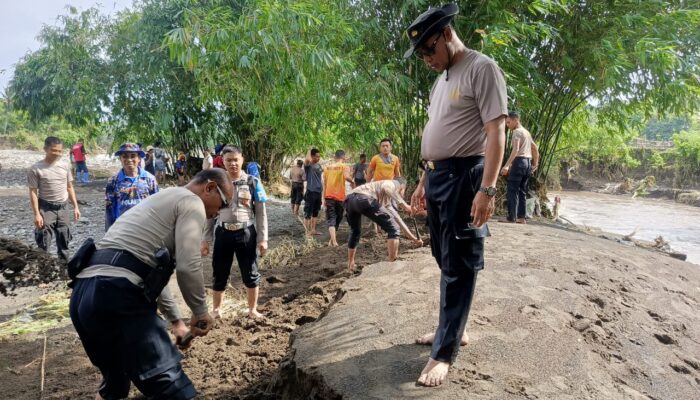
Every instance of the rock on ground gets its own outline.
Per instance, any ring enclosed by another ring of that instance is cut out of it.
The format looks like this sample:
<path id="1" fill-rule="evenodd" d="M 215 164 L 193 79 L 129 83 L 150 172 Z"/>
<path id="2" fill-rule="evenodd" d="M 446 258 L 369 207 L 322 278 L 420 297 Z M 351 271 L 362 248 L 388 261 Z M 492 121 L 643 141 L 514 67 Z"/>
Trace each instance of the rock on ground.
<path id="1" fill-rule="evenodd" d="M 493 235 L 487 242 L 486 269 L 478 274 L 477 289 L 467 329 L 471 342 L 461 351 L 445 385 L 439 388 L 420 388 L 414 383 L 429 356 L 430 347 L 412 344 L 417 336 L 434 330 L 437 322 L 439 271 L 427 249 L 408 254 L 400 262 L 375 264 L 365 268 L 361 276 L 346 281 L 342 288 L 346 295 L 321 319 L 296 330 L 289 354 L 273 386 L 284 398 L 355 399 L 423 398 L 430 399 L 512 399 L 523 398 L 568 399 L 700 399 L 700 277 L 697 266 L 646 250 L 631 248 L 606 240 L 547 226 L 491 224 Z"/>

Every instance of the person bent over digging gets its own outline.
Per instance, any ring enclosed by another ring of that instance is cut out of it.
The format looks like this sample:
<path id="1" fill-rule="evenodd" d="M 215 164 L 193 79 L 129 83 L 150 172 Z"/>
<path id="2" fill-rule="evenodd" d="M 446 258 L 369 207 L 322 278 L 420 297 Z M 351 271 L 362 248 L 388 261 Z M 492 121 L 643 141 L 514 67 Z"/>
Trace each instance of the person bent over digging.
<path id="1" fill-rule="evenodd" d="M 224 165 L 234 188 L 232 201 L 229 206 L 220 211 L 217 218 L 208 220 L 201 243 L 201 255 L 206 256 L 209 252 L 209 243 L 214 237 L 214 246 L 212 258 L 213 272 L 213 308 L 212 315 L 216 318 L 221 318 L 222 314 L 221 308 L 226 287 L 229 277 L 234 255 L 236 256 L 243 282 L 247 289 L 248 313 L 249 318 L 258 318 L 263 316 L 257 310 L 260 276 L 257 266 L 257 249 L 262 257 L 267 250 L 268 226 L 265 201 L 267 201 L 265 192 L 259 179 L 249 175 L 242 171 L 244 159 L 240 149 L 233 146 L 225 146 L 222 151 Z"/>
<path id="2" fill-rule="evenodd" d="M 402 194 L 405 190 L 405 180 L 384 180 L 372 182 L 359 186 L 351 191 L 345 202 L 345 209 L 347 213 L 347 218 L 351 231 L 348 244 L 348 268 L 352 273 L 355 268 L 355 258 L 356 250 L 361 234 L 361 218 L 363 214 L 382 228 L 387 234 L 387 248 L 389 261 L 395 261 L 398 255 L 400 230 L 418 246 L 422 246 L 423 242 L 412 234 L 401 218 L 396 210 L 398 204 L 408 212 L 413 212 L 412 207 L 404 201 Z"/>

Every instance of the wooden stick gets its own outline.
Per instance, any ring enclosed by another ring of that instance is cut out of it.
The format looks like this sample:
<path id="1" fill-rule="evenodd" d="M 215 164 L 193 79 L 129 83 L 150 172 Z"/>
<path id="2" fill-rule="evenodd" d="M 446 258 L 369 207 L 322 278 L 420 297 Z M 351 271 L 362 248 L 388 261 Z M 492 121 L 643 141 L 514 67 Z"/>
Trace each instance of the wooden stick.
<path id="1" fill-rule="evenodd" d="M 40 391 L 43 395 L 45 376 L 45 366 L 46 356 L 47 340 L 47 336 L 45 335 L 44 339 L 43 354 L 41 366 L 41 378 Z"/>
<path id="2" fill-rule="evenodd" d="M 412 217 L 412 221 L 414 229 L 416 234 L 416 238 L 420 240 L 421 240 L 421 238 L 418 227 L 417 222 L 415 218 L 416 217 Z"/>

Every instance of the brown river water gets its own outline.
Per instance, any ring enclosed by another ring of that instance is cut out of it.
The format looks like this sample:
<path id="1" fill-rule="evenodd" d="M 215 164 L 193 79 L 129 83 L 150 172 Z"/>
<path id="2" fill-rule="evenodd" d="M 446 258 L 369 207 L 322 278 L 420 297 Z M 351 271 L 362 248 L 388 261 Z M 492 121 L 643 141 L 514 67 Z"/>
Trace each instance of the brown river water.
<path id="1" fill-rule="evenodd" d="M 636 230 L 635 239 L 651 241 L 660 235 L 668 242 L 673 250 L 687 254 L 687 261 L 700 265 L 700 208 L 677 203 L 670 200 L 634 198 L 627 196 L 605 194 L 589 192 L 573 192 L 565 191 L 558 193 L 549 193 L 550 201 L 558 194 L 562 201 L 560 215 L 577 225 L 597 228 L 612 233 L 627 235 Z"/>

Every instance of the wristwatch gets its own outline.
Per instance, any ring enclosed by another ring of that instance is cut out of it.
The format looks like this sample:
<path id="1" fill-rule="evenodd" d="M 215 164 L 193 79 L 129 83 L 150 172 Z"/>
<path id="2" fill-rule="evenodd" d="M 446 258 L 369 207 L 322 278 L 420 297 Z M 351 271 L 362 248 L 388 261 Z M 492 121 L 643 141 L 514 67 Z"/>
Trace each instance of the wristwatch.
<path id="1" fill-rule="evenodd" d="M 492 187 L 480 187 L 478 191 L 486 194 L 487 196 L 492 197 L 497 193 L 497 191 L 496 187 Z"/>

